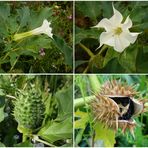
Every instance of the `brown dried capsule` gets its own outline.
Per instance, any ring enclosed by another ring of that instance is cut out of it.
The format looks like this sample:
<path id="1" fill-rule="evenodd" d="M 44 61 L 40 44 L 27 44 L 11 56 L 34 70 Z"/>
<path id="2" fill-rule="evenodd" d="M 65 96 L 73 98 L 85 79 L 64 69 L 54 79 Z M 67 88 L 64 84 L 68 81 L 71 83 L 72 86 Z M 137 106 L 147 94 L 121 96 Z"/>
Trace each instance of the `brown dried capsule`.
<path id="1" fill-rule="evenodd" d="M 101 88 L 100 93 L 96 95 L 96 99 L 94 99 L 91 103 L 92 110 L 94 114 L 95 118 L 94 120 L 97 120 L 101 122 L 106 126 L 118 130 L 116 129 L 121 128 L 123 132 L 127 129 L 128 129 L 131 131 L 132 135 L 134 135 L 134 131 L 133 133 L 134 128 L 136 125 L 136 123 L 132 117 L 136 116 L 143 112 L 144 112 L 144 105 L 145 101 L 143 100 L 137 100 L 133 97 L 136 96 L 138 94 L 134 89 L 133 87 L 126 84 L 127 83 L 121 83 L 120 81 L 112 80 L 114 81 L 109 81 L 104 84 Z"/>

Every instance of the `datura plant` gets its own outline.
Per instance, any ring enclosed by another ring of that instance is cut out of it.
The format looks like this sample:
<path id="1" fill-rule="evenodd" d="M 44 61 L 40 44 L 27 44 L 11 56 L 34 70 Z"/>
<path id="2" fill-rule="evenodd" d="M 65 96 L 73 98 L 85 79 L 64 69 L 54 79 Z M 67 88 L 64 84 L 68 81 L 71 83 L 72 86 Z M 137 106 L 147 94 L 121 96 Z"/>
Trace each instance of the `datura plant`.
<path id="1" fill-rule="evenodd" d="M 27 32 L 16 34 L 14 35 L 14 39 L 12 40 L 16 41 L 30 36 L 42 34 L 45 34 L 48 35 L 51 39 L 53 35 L 52 32 L 52 28 L 50 27 L 51 23 L 49 22 L 47 22 L 49 21 L 45 19 L 43 22 L 43 24 L 39 27 Z"/>
<path id="2" fill-rule="evenodd" d="M 43 119 L 44 119 L 45 105 L 43 102 L 41 94 L 37 91 L 33 85 L 29 87 L 24 89 L 22 92 L 22 90 L 17 92 L 16 94 L 16 98 L 14 102 L 14 113 L 13 113 L 15 118 L 18 123 L 18 128 L 19 132 L 20 132 L 26 135 L 34 132 L 40 127 L 41 127 Z"/>
<path id="3" fill-rule="evenodd" d="M 117 10 L 116 10 L 113 5 L 113 10 L 114 14 L 110 19 L 104 18 L 95 26 L 92 28 L 104 28 L 106 32 L 102 32 L 100 36 L 100 46 L 97 48 L 99 48 L 104 44 L 108 45 L 114 48 L 115 51 L 120 52 L 120 53 L 124 51 L 124 49 L 128 47 L 131 44 L 129 43 L 133 44 L 136 40 L 138 36 L 141 33 L 133 33 L 129 31 L 129 27 L 130 29 L 132 26 L 132 21 L 129 17 L 129 15 L 126 19 L 124 23 L 122 23 L 123 19 L 123 17 L 121 13 Z"/>
<path id="4" fill-rule="evenodd" d="M 136 99 L 138 96 L 138 92 L 135 91 L 133 86 L 130 86 L 125 83 L 120 83 L 122 82 L 114 80 L 112 81 L 108 81 L 101 87 L 100 92 L 101 93 L 96 94 L 96 95 L 95 99 L 91 102 L 91 106 L 93 114 L 94 114 L 95 120 L 96 121 L 102 122 L 106 127 L 111 128 L 116 130 L 121 127 L 123 133 L 124 132 L 127 130 L 125 129 L 129 129 L 132 135 L 134 136 L 134 129 L 136 125 L 136 123 L 133 117 L 137 116 L 141 113 L 145 112 L 146 111 L 145 100 L 140 98 L 141 99 Z"/>

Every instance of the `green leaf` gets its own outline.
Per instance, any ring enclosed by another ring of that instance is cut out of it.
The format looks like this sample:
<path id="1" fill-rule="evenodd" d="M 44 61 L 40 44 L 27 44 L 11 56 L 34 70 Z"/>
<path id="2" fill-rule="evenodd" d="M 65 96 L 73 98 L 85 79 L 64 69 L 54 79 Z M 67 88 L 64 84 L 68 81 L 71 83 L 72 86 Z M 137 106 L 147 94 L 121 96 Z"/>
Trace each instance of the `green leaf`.
<path id="1" fill-rule="evenodd" d="M 5 98 L 2 96 L 0 96 L 0 121 L 1 123 L 4 119 L 4 112 L 5 102 Z"/>
<path id="2" fill-rule="evenodd" d="M 28 50 L 30 49 L 26 50 L 28 49 L 24 50 L 26 49 L 22 49 L 17 52 L 19 55 L 25 55 L 34 56 L 32 57 L 36 58 L 38 54 L 34 51 Z"/>
<path id="3" fill-rule="evenodd" d="M 101 5 L 98 5 L 100 4 L 96 1 L 84 1 L 82 2 L 76 2 L 76 10 L 81 12 L 85 17 L 89 17 L 96 22 L 98 21 L 96 21 L 98 16 L 100 15 L 101 11 Z"/>
<path id="4" fill-rule="evenodd" d="M 42 25 L 44 19 L 46 19 L 50 21 L 52 21 L 48 19 L 52 16 L 53 11 L 52 13 L 52 8 L 46 7 L 42 8 L 41 9 L 38 14 L 36 11 L 32 11 L 30 15 L 31 16 L 29 22 L 30 22 L 29 25 L 30 29 L 33 29 Z"/>
<path id="5" fill-rule="evenodd" d="M 102 4 L 102 8 L 101 6 L 103 13 L 103 17 L 106 18 L 110 18 L 113 14 L 112 6 L 111 2 L 107 1 L 103 1 Z"/>
<path id="6" fill-rule="evenodd" d="M 24 7 L 22 8 L 17 10 L 18 15 L 20 19 L 20 23 L 19 26 L 20 28 L 26 26 L 30 17 L 30 9 L 28 7 Z"/>
<path id="7" fill-rule="evenodd" d="M 65 58 L 65 63 L 68 65 L 72 66 L 73 61 L 72 63 L 73 59 L 72 61 L 73 54 L 73 51 L 71 47 L 69 47 L 63 39 L 59 37 L 54 35 L 53 39 L 54 37 L 54 42 L 55 44 L 62 53 L 64 54 Z"/>
<path id="8" fill-rule="evenodd" d="M 7 147 L 2 143 L 0 142 L 0 147 Z"/>
<path id="9" fill-rule="evenodd" d="M 83 137 L 84 131 L 84 129 L 80 129 L 76 136 L 75 141 L 75 146 L 77 146 L 81 141 Z"/>
<path id="10" fill-rule="evenodd" d="M 108 62 L 117 57 L 118 57 L 119 53 L 115 51 L 114 50 L 113 48 L 109 47 L 106 53 L 103 63 L 103 67 L 105 67 L 106 66 Z"/>
<path id="11" fill-rule="evenodd" d="M 5 98 L 2 96 L 0 96 L 0 108 L 4 106 L 5 104 Z"/>
<path id="12" fill-rule="evenodd" d="M 38 132 L 38 136 L 39 136 L 43 139 L 49 141 L 47 142 L 52 143 L 58 140 L 65 140 L 71 138 L 72 138 L 72 134 L 73 130 L 72 125 L 72 118 L 70 118 L 72 117 L 68 118 L 62 121 L 63 122 L 58 122 L 52 121 L 48 123 Z"/>
<path id="13" fill-rule="evenodd" d="M 13 145 L 16 147 L 33 147 L 33 145 L 30 140 L 28 140 L 26 141 L 21 143 L 15 144 Z"/>
<path id="14" fill-rule="evenodd" d="M 147 16 L 145 12 L 147 12 L 148 10 L 148 8 L 142 7 L 143 6 L 139 7 L 138 5 L 136 6 L 135 6 L 133 10 L 132 10 L 130 14 L 130 18 L 131 18 L 133 22 L 137 23 L 141 23 L 146 16 Z M 138 12 L 138 13 L 137 14 L 137 12 Z"/>
<path id="15" fill-rule="evenodd" d="M 0 121 L 1 123 L 4 119 L 4 107 L 1 107 L 0 110 Z"/>
<path id="16" fill-rule="evenodd" d="M 38 53 L 41 47 L 42 48 L 47 48 L 47 49 L 51 48 L 51 42 L 52 42 L 51 38 L 50 38 L 45 35 L 37 35 L 39 36 L 34 36 L 24 39 L 22 43 L 20 45 L 21 47 L 19 48 L 23 49 L 30 50 L 30 51 Z"/>
<path id="17" fill-rule="evenodd" d="M 85 63 L 90 62 L 87 60 L 77 60 L 79 61 L 75 61 L 75 67 L 77 67 Z"/>
<path id="18" fill-rule="evenodd" d="M 94 127 L 95 133 L 95 141 L 102 140 L 103 140 L 104 146 L 107 147 L 114 147 L 114 145 L 116 141 L 115 140 L 115 131 L 114 131 L 110 129 L 104 128 L 102 124 L 97 122 Z"/>
<path id="19" fill-rule="evenodd" d="M 64 115 L 69 114 L 71 117 L 73 110 L 73 106 L 72 108 L 73 104 L 73 95 L 72 91 L 73 93 L 73 89 L 72 85 L 70 86 L 68 87 L 70 88 L 60 90 L 57 92 L 55 96 L 57 99 L 59 107 L 59 115 L 63 116 Z"/>
<path id="20" fill-rule="evenodd" d="M 119 64 L 121 64 L 124 69 L 126 69 L 127 72 L 136 72 L 136 60 L 138 52 L 138 47 L 137 49 L 138 45 L 136 44 L 130 47 L 124 52 L 119 55 L 118 60 Z"/>
<path id="21" fill-rule="evenodd" d="M 4 20 L 2 21 L 1 19 L 1 22 L 6 21 L 10 15 L 10 5 L 8 3 L 4 3 L 0 2 L 0 18 Z"/>
<path id="22" fill-rule="evenodd" d="M 83 39 L 88 38 L 92 38 L 98 40 L 99 38 L 99 36 L 101 32 L 101 30 L 97 29 L 93 28 L 95 29 L 91 28 L 93 29 L 87 29 L 87 30 L 76 28 L 76 35 L 75 40 L 76 38 L 75 43 L 76 44 L 80 43 Z"/>
<path id="23" fill-rule="evenodd" d="M 16 52 L 11 52 L 10 56 L 9 54 L 10 59 L 10 63 L 12 67 L 16 64 L 18 57 L 17 59 L 18 55 Z"/>
<path id="24" fill-rule="evenodd" d="M 86 125 L 89 121 L 89 117 L 88 113 L 84 112 L 83 112 L 78 109 L 75 113 L 75 117 L 78 117 L 79 119 L 75 121 L 75 125 L 74 123 L 75 127 L 74 125 L 75 129 L 80 129 L 80 128 L 84 130 L 86 127 Z"/>
<path id="25" fill-rule="evenodd" d="M 144 53 L 148 53 L 148 45 L 143 47 L 143 51 Z"/>
<path id="26" fill-rule="evenodd" d="M 7 31 L 8 33 L 8 37 L 10 34 L 14 34 L 17 30 L 18 32 L 18 27 L 19 27 L 17 23 L 17 16 L 13 16 L 9 17 L 9 19 L 7 23 L 6 22 L 7 28 L 10 28 L 6 30 L 9 30 Z"/>

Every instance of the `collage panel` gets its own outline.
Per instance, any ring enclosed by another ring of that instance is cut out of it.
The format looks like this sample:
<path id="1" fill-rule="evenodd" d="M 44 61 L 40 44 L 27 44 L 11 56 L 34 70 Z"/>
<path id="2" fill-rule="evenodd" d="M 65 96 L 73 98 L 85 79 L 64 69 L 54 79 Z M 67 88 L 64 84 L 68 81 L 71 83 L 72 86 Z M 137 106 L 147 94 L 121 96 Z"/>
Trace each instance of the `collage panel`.
<path id="1" fill-rule="evenodd" d="M 148 24 L 147 12 L 148 10 L 148 2 L 146 1 L 93 1 L 76 1 L 75 4 L 75 66 L 75 72 L 78 73 L 147 73 L 148 71 L 147 64 L 148 66 L 148 51 L 147 41 L 148 32 L 147 34 Z"/>
<path id="2" fill-rule="evenodd" d="M 74 127 L 75 131 L 74 140 L 75 147 L 148 147 L 148 112 L 148 86 L 148 75 L 108 75 L 102 74 L 104 75 L 75 75 L 75 88 L 74 92 L 75 96 L 74 103 L 74 107 L 75 111 L 74 116 Z"/>
<path id="3" fill-rule="evenodd" d="M 73 122 L 72 124 L 73 116 L 73 75 L 0 75 L 0 147 L 73 147 Z"/>
<path id="4" fill-rule="evenodd" d="M 72 73 L 73 71 L 73 18 L 73 2 L 71 1 L 63 2 L 65 1 L 52 1 L 54 2 L 46 1 L 8 1 L 0 1 L 0 47 L 0 72 L 3 73 Z"/>

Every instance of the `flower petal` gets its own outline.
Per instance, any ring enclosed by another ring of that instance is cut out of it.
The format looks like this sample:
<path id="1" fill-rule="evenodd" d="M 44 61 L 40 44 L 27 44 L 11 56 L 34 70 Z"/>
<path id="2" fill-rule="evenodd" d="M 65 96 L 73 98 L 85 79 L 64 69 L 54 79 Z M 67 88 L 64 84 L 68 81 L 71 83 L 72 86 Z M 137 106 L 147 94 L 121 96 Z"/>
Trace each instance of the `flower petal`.
<path id="1" fill-rule="evenodd" d="M 130 42 L 123 37 L 118 35 L 116 35 L 115 38 L 115 44 L 114 48 L 117 52 L 121 52 L 120 53 L 124 51 L 124 49 L 130 45 Z"/>
<path id="2" fill-rule="evenodd" d="M 114 5 L 112 5 L 113 7 L 114 15 L 108 20 L 114 24 L 114 26 L 118 26 L 120 23 L 121 25 L 121 23 L 123 19 L 122 15 L 119 11 L 114 8 Z"/>
<path id="3" fill-rule="evenodd" d="M 111 46 L 114 46 L 114 43 L 113 32 L 103 32 L 102 34 L 101 32 L 100 39 L 100 47 L 104 44 Z"/>
<path id="4" fill-rule="evenodd" d="M 105 28 L 106 31 L 110 31 L 113 27 L 112 28 L 112 23 L 108 20 L 110 19 L 105 18 L 103 19 L 95 26 L 92 28 Z"/>
<path id="5" fill-rule="evenodd" d="M 125 21 L 122 25 L 122 27 L 125 31 L 126 30 L 132 27 L 132 22 L 130 18 L 128 17 L 130 16 L 128 16 Z"/>
<path id="6" fill-rule="evenodd" d="M 121 36 L 127 40 L 131 43 L 133 44 L 136 40 L 138 36 L 140 33 L 130 33 L 129 31 L 125 31 L 123 32 L 122 32 Z"/>
<path id="7" fill-rule="evenodd" d="M 52 33 L 52 28 L 50 26 L 51 23 L 49 22 L 45 19 L 43 22 L 42 27 L 41 25 L 42 30 L 42 34 L 43 33 L 47 35 L 52 38 L 53 34 Z"/>

